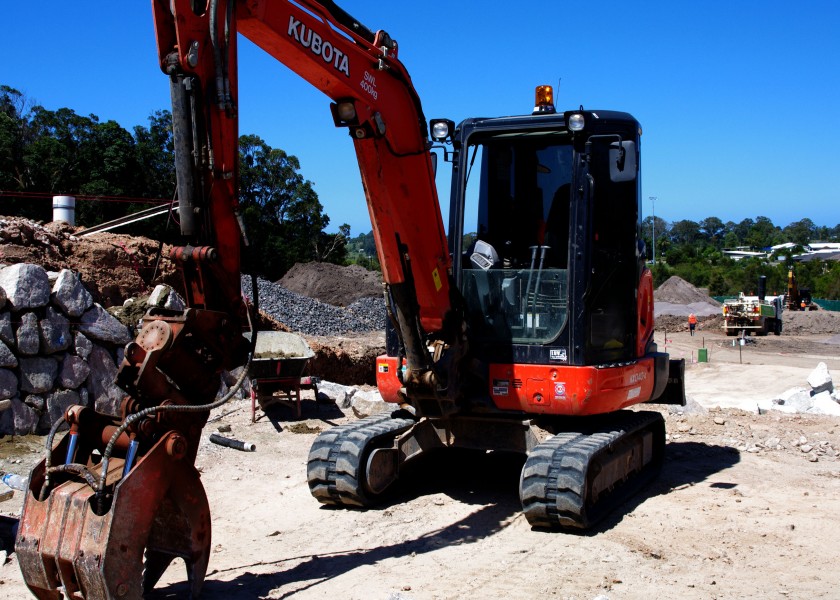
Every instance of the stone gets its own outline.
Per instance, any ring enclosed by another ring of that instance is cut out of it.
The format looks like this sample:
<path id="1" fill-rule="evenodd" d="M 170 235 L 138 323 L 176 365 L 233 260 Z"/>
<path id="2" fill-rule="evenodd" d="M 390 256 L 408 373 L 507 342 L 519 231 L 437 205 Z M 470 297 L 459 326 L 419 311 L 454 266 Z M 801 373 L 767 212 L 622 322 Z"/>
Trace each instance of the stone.
<path id="1" fill-rule="evenodd" d="M 8 302 L 13 312 L 29 309 L 42 307 L 48 304 L 50 299 L 50 283 L 46 272 L 41 266 L 25 263 L 20 263 L 0 269 L 0 285 L 5 291 Z"/>
<path id="2" fill-rule="evenodd" d="M 351 399 L 356 392 L 356 388 L 351 387 L 327 381 L 321 381 L 318 385 L 318 401 L 323 402 L 332 402 L 342 408 L 350 408 L 351 404 Z"/>
<path id="3" fill-rule="evenodd" d="M 45 318 L 40 321 L 41 340 L 42 352 L 45 354 L 53 354 L 68 349 L 74 340 L 70 330 L 70 324 L 68 319 L 58 311 L 51 307 L 47 307 Z"/>
<path id="4" fill-rule="evenodd" d="M 23 400 L 24 403 L 40 414 L 43 413 L 46 408 L 46 400 L 43 396 L 35 394 L 28 394 Z"/>
<path id="5" fill-rule="evenodd" d="M 23 403 L 18 397 L 12 398 L 12 406 L 11 411 L 6 411 L 12 413 L 13 423 L 13 433 L 16 435 L 27 435 L 35 432 L 38 426 L 40 415 L 30 407 Z"/>
<path id="6" fill-rule="evenodd" d="M 806 412 L 810 413 L 836 416 L 840 416 L 840 405 L 834 400 L 829 392 L 826 390 L 811 397 L 812 407 Z"/>
<path id="7" fill-rule="evenodd" d="M 831 375 L 825 362 L 820 362 L 808 377 L 807 381 L 812 389 L 812 394 L 815 395 L 825 391 L 832 392 L 834 388 Z"/>
<path id="8" fill-rule="evenodd" d="M 147 300 L 148 306 L 152 306 L 163 307 L 170 290 L 170 286 L 159 284 L 153 290 L 150 294 Z"/>
<path id="9" fill-rule="evenodd" d="M 120 405 L 125 394 L 114 382 L 117 372 L 117 367 L 111 354 L 102 346 L 94 345 L 88 360 L 90 371 L 86 386 L 90 395 L 89 405 L 92 404 L 96 411 L 113 416 L 120 416 Z"/>
<path id="10" fill-rule="evenodd" d="M 797 412 L 793 407 L 787 406 L 780 399 L 771 399 L 762 399 L 757 402 L 757 414 L 765 414 L 771 410 L 791 414 Z"/>
<path id="11" fill-rule="evenodd" d="M 177 292 L 172 288 L 166 299 L 164 306 L 164 308 L 171 310 L 176 310 L 181 311 L 186 308 L 186 303 Z"/>
<path id="12" fill-rule="evenodd" d="M 98 341 L 111 343 L 117 345 L 124 345 L 133 339 L 128 328 L 117 319 L 109 313 L 99 304 L 95 303 L 89 310 L 82 315 L 80 320 L 79 329 L 85 336 Z"/>
<path id="13" fill-rule="evenodd" d="M 182 297 L 170 286 L 162 284 L 158 284 L 154 289 L 146 301 L 149 307 L 160 307 L 172 310 L 182 310 L 187 306 Z"/>
<path id="14" fill-rule="evenodd" d="M 8 368 L 12 368 L 18 366 L 18 362 L 17 358 L 11 350 L 6 343 L 0 340 L 0 367 Z"/>
<path id="15" fill-rule="evenodd" d="M 93 343 L 84 334 L 77 332 L 74 339 L 74 345 L 76 353 L 81 359 L 87 360 L 93 347 Z"/>
<path id="16" fill-rule="evenodd" d="M 692 397 L 686 396 L 686 406 L 672 405 L 668 406 L 669 413 L 673 414 L 690 415 L 700 415 L 708 413 L 708 409 L 704 407 Z"/>
<path id="17" fill-rule="evenodd" d="M 1 340 L 8 345 L 15 346 L 16 340 L 11 323 L 11 313 L 3 311 L 5 312 L 0 313 L 0 340 Z"/>
<path id="18" fill-rule="evenodd" d="M 16 396 L 18 392 L 18 385 L 19 383 L 18 378 L 14 372 L 8 369 L 0 368 L 0 399 L 7 399 Z"/>
<path id="19" fill-rule="evenodd" d="M 75 390 L 79 395 L 79 404 L 83 406 L 89 406 L 89 401 L 90 393 L 86 387 L 81 387 Z"/>
<path id="20" fill-rule="evenodd" d="M 351 403 L 351 408 L 353 412 L 358 418 L 362 418 L 383 412 L 394 407 L 394 405 L 384 402 L 378 392 L 374 391 L 360 391 L 353 395 Z"/>
<path id="21" fill-rule="evenodd" d="M 58 362 L 54 358 L 46 357 L 37 357 L 33 358 L 20 358 L 20 390 L 24 392 L 37 393 L 35 394 L 48 392 L 53 390 L 58 373 Z"/>
<path id="22" fill-rule="evenodd" d="M 5 307 L 7 303 L 7 296 L 4 288 L 0 287 L 0 309 L 6 308 Z"/>
<path id="23" fill-rule="evenodd" d="M 85 288 L 77 274 L 68 269 L 64 269 L 59 273 L 52 290 L 52 302 L 65 314 L 70 317 L 78 318 L 93 305 L 93 298 L 89 291 Z"/>
<path id="24" fill-rule="evenodd" d="M 79 394 L 72 390 L 59 390 L 47 396 L 46 400 L 47 408 L 49 414 L 50 422 L 54 424 L 57 420 L 62 419 L 64 414 L 68 407 L 79 404 Z"/>
<path id="25" fill-rule="evenodd" d="M 780 395 L 778 404 L 786 407 L 786 412 L 805 412 L 812 406 L 811 393 L 806 389 L 801 386 L 796 388 L 792 388 L 784 392 Z"/>
<path id="26" fill-rule="evenodd" d="M 18 353 L 25 355 L 37 355 L 40 349 L 40 331 L 38 325 L 38 318 L 36 314 L 32 312 L 27 312 L 20 316 L 20 324 L 16 333 L 16 342 Z"/>
<path id="27" fill-rule="evenodd" d="M 62 362 L 58 377 L 58 382 L 61 387 L 67 389 L 75 389 L 81 386 L 90 374 L 90 368 L 86 361 L 79 356 L 71 355 L 67 355 Z"/>

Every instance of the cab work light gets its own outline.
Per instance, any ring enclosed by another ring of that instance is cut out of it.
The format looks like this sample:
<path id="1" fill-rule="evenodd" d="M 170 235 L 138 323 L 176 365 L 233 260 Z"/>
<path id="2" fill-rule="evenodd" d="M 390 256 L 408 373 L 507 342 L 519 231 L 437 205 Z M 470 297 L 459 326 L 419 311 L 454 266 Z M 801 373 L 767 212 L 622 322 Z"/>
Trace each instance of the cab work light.
<path id="1" fill-rule="evenodd" d="M 452 138 L 455 129 L 455 125 L 453 121 L 446 119 L 431 119 L 430 124 L 431 136 L 434 141 L 442 143 Z"/>
<path id="2" fill-rule="evenodd" d="M 338 127 L 353 125 L 358 125 L 357 113 L 353 101 L 340 101 L 332 104 L 330 106 L 335 124 Z"/>

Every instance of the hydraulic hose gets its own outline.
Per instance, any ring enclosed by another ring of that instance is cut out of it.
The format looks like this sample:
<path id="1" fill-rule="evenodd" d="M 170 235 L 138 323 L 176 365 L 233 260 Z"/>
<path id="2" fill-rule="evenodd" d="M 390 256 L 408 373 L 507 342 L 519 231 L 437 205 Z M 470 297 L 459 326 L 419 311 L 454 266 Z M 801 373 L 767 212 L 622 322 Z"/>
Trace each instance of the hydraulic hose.
<path id="1" fill-rule="evenodd" d="M 127 417 L 124 421 L 115 431 L 109 441 L 103 453 L 100 476 L 96 489 L 96 494 L 100 497 L 104 492 L 109 460 L 118 439 L 133 423 L 148 416 L 161 412 L 177 412 L 190 413 L 210 411 L 227 403 L 240 389 L 248 375 L 253 353 L 249 353 L 248 358 L 241 374 L 226 395 L 210 404 L 200 405 L 175 405 L 155 406 L 144 409 Z"/>

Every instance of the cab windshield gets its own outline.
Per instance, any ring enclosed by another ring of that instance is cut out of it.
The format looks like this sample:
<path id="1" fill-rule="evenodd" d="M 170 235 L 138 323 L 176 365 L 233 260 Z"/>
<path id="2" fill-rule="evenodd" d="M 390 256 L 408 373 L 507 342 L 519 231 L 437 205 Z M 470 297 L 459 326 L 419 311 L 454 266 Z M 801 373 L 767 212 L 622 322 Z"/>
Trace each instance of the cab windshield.
<path id="1" fill-rule="evenodd" d="M 478 338 L 530 344 L 546 344 L 557 338 L 566 323 L 568 315 L 568 280 L 569 234 L 573 150 L 564 132 L 543 132 L 535 135 L 499 135 L 469 147 L 467 183 L 465 190 L 465 254 L 461 289 L 468 306 L 470 327 Z"/>

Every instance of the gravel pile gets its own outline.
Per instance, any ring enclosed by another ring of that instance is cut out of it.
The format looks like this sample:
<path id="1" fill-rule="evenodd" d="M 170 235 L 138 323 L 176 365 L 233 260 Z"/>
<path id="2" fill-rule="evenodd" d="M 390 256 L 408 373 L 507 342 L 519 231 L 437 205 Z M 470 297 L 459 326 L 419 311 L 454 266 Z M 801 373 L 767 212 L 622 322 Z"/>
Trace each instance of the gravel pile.
<path id="1" fill-rule="evenodd" d="M 362 298 L 343 308 L 337 307 L 306 296 L 300 295 L 272 282 L 257 278 L 260 310 L 281 322 L 295 332 L 316 336 L 334 336 L 354 332 L 363 332 L 383 330 L 385 326 L 386 314 L 383 298 Z M 248 299 L 253 299 L 250 276 L 242 276 L 242 291 Z"/>

